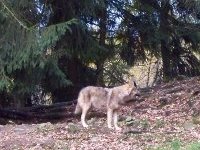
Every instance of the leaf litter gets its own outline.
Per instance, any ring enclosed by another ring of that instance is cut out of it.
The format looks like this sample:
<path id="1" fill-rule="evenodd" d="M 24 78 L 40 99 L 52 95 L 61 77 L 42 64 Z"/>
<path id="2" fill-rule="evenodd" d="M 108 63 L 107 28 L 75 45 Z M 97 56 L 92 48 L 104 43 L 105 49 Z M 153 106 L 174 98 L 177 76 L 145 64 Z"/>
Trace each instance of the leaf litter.
<path id="1" fill-rule="evenodd" d="M 48 150 L 52 149 L 89 150 L 102 150 L 106 149 L 119 150 L 117 149 L 126 150 L 136 150 L 155 149 L 166 144 L 177 140 L 181 141 L 183 147 L 189 143 L 194 142 L 199 142 L 200 140 L 200 77 L 191 78 L 179 81 L 175 81 L 168 83 L 164 83 L 151 88 L 141 89 L 141 97 L 128 104 L 120 109 L 120 117 L 119 125 L 124 127 L 122 132 L 118 132 L 107 128 L 105 112 L 91 112 L 88 118 L 89 128 L 87 129 L 81 127 L 80 118 L 68 118 L 51 122 L 43 122 L 39 123 L 29 122 L 30 123 L 23 122 L 20 124 L 9 123 L 5 125 L 0 125 L 0 150 L 11 150 L 16 149 L 25 150 L 38 150 L 43 149 Z"/>

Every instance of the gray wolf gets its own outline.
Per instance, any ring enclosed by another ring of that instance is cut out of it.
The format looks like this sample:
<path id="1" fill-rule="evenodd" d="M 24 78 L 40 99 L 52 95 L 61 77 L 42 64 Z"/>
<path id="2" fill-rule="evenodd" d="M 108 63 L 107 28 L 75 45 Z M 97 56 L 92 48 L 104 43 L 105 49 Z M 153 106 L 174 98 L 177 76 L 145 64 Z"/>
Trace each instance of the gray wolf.
<path id="1" fill-rule="evenodd" d="M 99 109 L 106 109 L 107 111 L 107 122 L 108 128 L 113 128 L 112 126 L 112 122 L 113 120 L 114 127 L 117 131 L 122 129 L 117 125 L 118 119 L 118 111 L 121 106 L 121 105 L 125 104 L 129 101 L 136 95 L 138 94 L 138 92 L 137 87 L 135 82 L 132 78 L 129 82 L 123 85 L 111 88 L 107 88 L 92 86 L 88 86 L 82 89 L 79 94 L 78 96 L 77 103 L 74 114 L 78 114 L 82 113 L 81 116 L 81 122 L 83 126 L 87 128 L 89 126 L 88 125 L 85 120 L 88 110 L 93 107 Z"/>

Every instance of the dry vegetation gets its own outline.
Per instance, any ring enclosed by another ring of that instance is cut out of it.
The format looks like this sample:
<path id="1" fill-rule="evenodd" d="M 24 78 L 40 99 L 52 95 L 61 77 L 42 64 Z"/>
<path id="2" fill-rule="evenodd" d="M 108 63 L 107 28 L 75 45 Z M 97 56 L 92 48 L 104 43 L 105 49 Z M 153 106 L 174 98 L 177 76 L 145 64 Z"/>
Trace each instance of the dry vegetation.
<path id="1" fill-rule="evenodd" d="M 63 119 L 51 121 L 47 120 L 43 122 L 37 120 L 30 122 L 26 122 L 18 121 L 17 123 L 11 120 L 5 125 L 0 126 L 0 150 L 17 149 L 28 149 L 32 150 L 49 149 L 68 149 L 72 150 L 79 149 L 98 150 L 109 149 L 116 150 L 114 149 L 129 150 L 146 150 L 144 149 L 155 150 L 161 149 L 170 150 L 168 149 L 176 150 L 183 149 L 196 150 L 200 149 L 200 119 L 199 115 L 200 99 L 200 77 L 191 78 L 191 79 L 177 80 L 167 84 L 163 84 L 151 88 L 141 89 L 142 96 L 137 100 L 122 108 L 119 123 L 123 128 L 123 132 L 117 132 L 113 130 L 109 130 L 106 125 L 106 115 L 102 112 L 97 112 L 99 113 L 92 112 L 88 120 L 90 127 L 91 128 L 85 129 L 81 126 L 79 117 L 70 116 L 69 113 L 73 113 L 74 105 L 68 106 L 66 112 L 69 114 Z"/>

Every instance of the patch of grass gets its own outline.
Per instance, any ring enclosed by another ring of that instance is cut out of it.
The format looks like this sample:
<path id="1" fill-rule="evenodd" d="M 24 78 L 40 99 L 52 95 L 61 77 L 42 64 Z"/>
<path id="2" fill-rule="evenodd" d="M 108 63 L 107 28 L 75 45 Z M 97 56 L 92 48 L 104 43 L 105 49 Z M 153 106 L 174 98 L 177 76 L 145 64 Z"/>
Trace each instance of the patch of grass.
<path id="1" fill-rule="evenodd" d="M 181 142 L 177 139 L 168 143 L 165 143 L 165 144 L 154 149 L 155 150 L 180 150 L 181 146 Z"/>
<path id="2" fill-rule="evenodd" d="M 80 131 L 80 130 L 75 124 L 71 123 L 70 124 L 69 122 L 68 127 L 67 129 L 69 133 L 76 133 Z"/>
<path id="3" fill-rule="evenodd" d="M 183 149 L 187 150 L 200 150 L 200 142 L 194 142 L 188 145 Z"/>
<path id="4" fill-rule="evenodd" d="M 144 129 L 150 128 L 149 127 L 150 125 L 147 119 L 142 119 L 140 122 L 141 127 Z"/>
<path id="5" fill-rule="evenodd" d="M 164 120 L 160 119 L 158 119 L 157 118 L 156 123 L 154 127 L 155 128 L 160 128 L 164 127 L 165 123 Z"/>
<path id="6" fill-rule="evenodd" d="M 125 120 L 125 125 L 128 126 L 132 126 L 134 123 L 134 119 L 130 116 L 128 116 Z"/>
<path id="7" fill-rule="evenodd" d="M 49 122 L 45 123 L 37 124 L 37 131 L 39 132 L 46 133 L 50 131 L 54 130 L 54 128 L 53 124 L 52 124 Z"/>
<path id="8" fill-rule="evenodd" d="M 179 150 L 181 148 L 181 144 L 180 140 L 175 140 L 171 142 L 171 149 L 174 150 Z"/>
<path id="9" fill-rule="evenodd" d="M 150 149 L 153 150 L 200 150 L 200 142 L 194 142 L 186 144 L 183 144 L 179 141 L 181 140 L 176 139 L 176 140 L 170 142 L 158 147 L 154 149 Z"/>

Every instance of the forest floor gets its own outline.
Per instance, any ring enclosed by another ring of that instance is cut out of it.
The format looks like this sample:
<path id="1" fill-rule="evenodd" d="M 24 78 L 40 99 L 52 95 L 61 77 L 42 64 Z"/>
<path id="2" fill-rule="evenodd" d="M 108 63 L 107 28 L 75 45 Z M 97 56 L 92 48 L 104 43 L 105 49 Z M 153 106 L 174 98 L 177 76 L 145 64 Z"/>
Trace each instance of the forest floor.
<path id="1" fill-rule="evenodd" d="M 188 150 L 196 150 L 200 149 L 200 99 L 200 77 L 195 77 L 190 79 L 178 80 L 166 84 L 162 84 L 151 88 L 141 89 L 142 96 L 139 100 L 132 102 L 127 106 L 122 107 L 120 111 L 120 116 L 119 125 L 123 127 L 123 131 L 119 132 L 107 128 L 106 121 L 106 114 L 103 112 L 92 112 L 88 118 L 88 124 L 90 125 L 88 129 L 83 128 L 80 123 L 80 117 L 66 117 L 68 118 L 58 120 L 41 122 L 25 122 L 17 123 L 11 120 L 5 125 L 0 125 L 0 150 L 12 150 L 16 149 L 23 150 L 41 150 L 43 149 L 48 150 L 52 149 L 75 150 L 102 150 L 106 149 L 115 150 L 162 150 L 160 149 L 169 150 L 177 150 L 181 149 Z M 74 105 L 67 107 L 67 111 L 72 113 L 75 106 Z"/>

